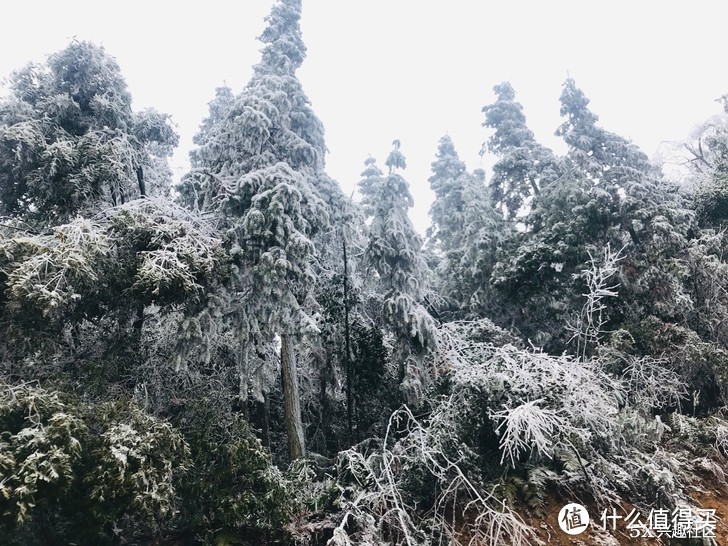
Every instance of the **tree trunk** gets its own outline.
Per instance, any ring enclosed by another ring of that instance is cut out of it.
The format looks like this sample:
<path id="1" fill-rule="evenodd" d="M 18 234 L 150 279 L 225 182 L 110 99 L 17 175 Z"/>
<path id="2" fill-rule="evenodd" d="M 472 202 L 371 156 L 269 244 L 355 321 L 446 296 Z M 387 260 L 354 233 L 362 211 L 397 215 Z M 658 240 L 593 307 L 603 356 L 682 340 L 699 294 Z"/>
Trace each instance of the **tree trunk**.
<path id="1" fill-rule="evenodd" d="M 264 399 L 263 407 L 264 415 L 264 422 L 263 432 L 265 440 L 265 444 L 269 451 L 271 450 L 270 418 L 270 398 L 268 393 L 263 393 Z"/>
<path id="2" fill-rule="evenodd" d="M 143 330 L 145 319 L 145 306 L 142 302 L 135 303 L 136 311 L 132 323 L 131 336 L 128 344 L 125 345 L 125 349 L 131 357 L 140 361 L 144 358 Z M 127 323 L 119 325 L 125 329 L 121 331 L 127 331 L 128 326 L 128 322 L 124 321 Z"/>
<path id="3" fill-rule="evenodd" d="M 529 177 L 529 181 L 532 189 L 534 193 L 534 196 L 538 196 L 540 195 L 540 191 L 535 179 L 533 177 Z"/>
<path id="4" fill-rule="evenodd" d="M 145 318 L 144 314 L 145 310 L 145 305 L 142 303 L 137 303 L 136 315 L 132 323 L 132 327 L 134 334 L 134 340 L 139 348 L 141 348 L 142 342 L 142 334 Z"/>
<path id="5" fill-rule="evenodd" d="M 259 401 L 255 400 L 251 402 L 253 406 L 253 417 L 256 428 L 260 430 L 260 439 L 264 446 L 270 449 L 271 445 L 270 439 L 269 420 L 269 406 L 268 395 L 264 393 L 264 397 L 263 401 Z"/>
<path id="6" fill-rule="evenodd" d="M 320 374 L 319 393 L 319 425 L 323 439 L 323 445 L 314 446 L 315 450 L 321 453 L 328 453 L 337 449 L 330 450 L 329 446 L 334 444 L 333 439 L 331 434 L 330 419 L 332 412 L 327 394 L 327 388 L 331 366 L 331 357 L 327 356 L 325 364 Z"/>
<path id="7" fill-rule="evenodd" d="M 633 243 L 636 247 L 640 246 L 641 242 L 631 223 L 629 219 L 623 216 L 622 216 L 620 220 L 622 228 L 628 232 Z"/>
<path id="8" fill-rule="evenodd" d="M 282 384 L 284 400 L 284 416 L 287 433 L 290 459 L 294 460 L 306 456 L 303 428 L 301 417 L 299 390 L 295 357 L 295 350 L 293 342 L 289 335 L 281 335 L 281 362 Z"/>
<path id="9" fill-rule="evenodd" d="M 141 197 L 146 197 L 146 191 L 144 177 L 143 173 L 143 169 L 140 165 L 136 169 L 137 180 Z"/>
<path id="10" fill-rule="evenodd" d="M 348 441 L 351 442 L 352 438 L 352 412 L 353 408 L 352 397 L 352 379 L 350 339 L 349 310 L 348 281 L 348 275 L 347 252 L 346 242 L 344 239 L 343 244 L 344 276 L 343 283 L 344 301 L 345 337 L 345 353 L 344 358 L 346 373 L 346 387 L 347 409 L 347 421 Z"/>

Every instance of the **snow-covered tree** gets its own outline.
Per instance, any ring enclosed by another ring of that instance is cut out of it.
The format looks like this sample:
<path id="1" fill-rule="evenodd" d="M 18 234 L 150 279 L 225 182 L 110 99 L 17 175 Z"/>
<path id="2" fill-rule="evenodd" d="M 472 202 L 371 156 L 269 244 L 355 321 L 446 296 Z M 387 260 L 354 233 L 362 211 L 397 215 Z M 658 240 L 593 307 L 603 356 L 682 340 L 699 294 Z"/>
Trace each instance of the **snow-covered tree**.
<path id="1" fill-rule="evenodd" d="M 465 179 L 468 175 L 465 164 L 460 159 L 449 135 L 444 135 L 439 142 L 436 158 L 432 165 L 432 175 L 428 179 L 431 188 L 435 194 L 435 199 L 430 208 L 430 216 L 432 220 L 432 225 L 428 230 L 427 234 L 441 250 L 446 251 L 458 246 L 461 239 L 464 225 L 464 211 L 466 204 L 463 196 L 465 184 Z"/>
<path id="2" fill-rule="evenodd" d="M 423 386 L 429 382 L 429 372 L 423 368 L 423 355 L 434 348 L 433 321 L 422 303 L 425 293 L 426 265 L 422 256 L 422 239 L 414 228 L 408 216 L 408 209 L 414 204 L 407 181 L 397 171 L 406 167 L 405 158 L 399 149 L 400 143 L 395 139 L 393 149 L 385 163 L 389 168 L 389 173 L 385 176 L 371 157 L 366 160 L 359 187 L 362 195 L 366 215 L 371 218 L 369 238 L 364 257 L 366 264 L 377 273 L 382 292 L 381 299 L 382 316 L 387 328 L 395 334 L 397 345 L 394 355 L 398 365 L 401 385 L 408 400 L 417 401 Z"/>
<path id="3" fill-rule="evenodd" d="M 686 154 L 686 162 L 690 170 L 693 189 L 693 199 L 699 222 L 702 226 L 717 228 L 725 226 L 728 221 L 728 95 L 721 97 L 723 112 L 710 118 L 698 126 L 682 145 Z"/>
<path id="4" fill-rule="evenodd" d="M 134 405 L 118 401 L 87 407 L 70 398 L 28 383 L 12 386 L 0 380 L 0 425 L 3 429 L 3 440 L 0 444 L 0 468 L 3 478 L 0 488 L 0 537 L 5 544 L 37 543 L 49 541 L 67 543 L 105 543 L 102 529 L 112 522 L 118 524 L 129 513 L 135 513 L 137 523 L 152 526 L 173 513 L 178 475 L 188 468 L 188 448 L 180 434 L 160 419 L 150 416 Z"/>
<path id="5" fill-rule="evenodd" d="M 511 247 L 503 252 L 494 276 L 495 283 L 509 299 L 522 301 L 522 328 L 542 344 L 551 338 L 550 327 L 531 327 L 540 324 L 545 325 L 561 315 L 565 321 L 580 304 L 567 294 L 578 294 L 579 272 L 587 269 L 591 256 L 601 255 L 603 248 L 624 249 L 622 287 L 632 304 L 616 314 L 626 313 L 634 317 L 656 312 L 667 318 L 676 318 L 684 301 L 684 290 L 676 276 L 667 272 L 684 270 L 677 256 L 694 230 L 692 216 L 673 187 L 663 180 L 644 154 L 631 142 L 597 125 L 598 118 L 588 107 L 589 100 L 570 78 L 565 84 L 561 97 L 561 113 L 565 119 L 557 132 L 570 147 L 562 163 L 561 174 L 542 187 L 524 221 L 530 232 L 516 236 Z M 654 307 L 654 290 L 658 284 L 665 287 L 662 302 Z M 655 268 L 658 257 L 662 265 Z"/>
<path id="6" fill-rule="evenodd" d="M 598 126 L 597 116 L 588 109 L 589 100 L 570 78 L 565 84 L 561 99 L 564 122 L 557 132 L 569 144 L 568 160 L 572 165 L 573 172 L 588 184 L 588 198 L 583 205 L 572 209 L 573 218 L 582 218 L 582 234 L 587 233 L 589 241 L 611 244 L 613 248 L 626 245 L 626 261 L 638 273 L 622 280 L 623 285 L 635 300 L 651 301 L 652 312 L 669 320 L 677 318 L 686 308 L 684 290 L 677 281 L 683 275 L 680 255 L 696 232 L 694 215 L 675 185 L 667 181 L 637 146 L 625 139 Z M 661 302 L 656 306 L 654 289 L 663 286 Z"/>
<path id="7" fill-rule="evenodd" d="M 504 207 L 509 219 L 513 219 L 524 213 L 523 208 L 529 206 L 533 198 L 539 195 L 542 186 L 547 184 L 558 176 L 558 167 L 556 159 L 552 151 L 537 142 L 532 131 L 527 127 L 522 105 L 515 100 L 515 92 L 508 81 L 493 87 L 497 98 L 496 102 L 483 108 L 485 115 L 484 126 L 494 129 L 494 133 L 483 146 L 481 154 L 489 152 L 496 156 L 497 160 L 493 166 L 493 176 L 490 182 L 493 201 L 499 206 Z"/>
<path id="8" fill-rule="evenodd" d="M 0 326 L 4 333 L 1 346 L 12 346 L 19 356 L 25 353 L 20 348 L 26 345 L 31 353 L 39 351 L 48 343 L 57 350 L 69 328 L 87 327 L 89 336 L 100 335 L 94 328 L 102 326 L 98 322 L 115 316 L 118 330 L 115 334 L 123 339 L 128 326 L 133 323 L 138 335 L 143 325 L 145 307 L 192 309 L 206 300 L 206 293 L 214 290 L 226 273 L 221 243 L 207 223 L 162 199 L 148 198 L 109 209 L 92 220 L 80 218 L 53 228 L 53 233 L 0 237 Z M 36 339 L 41 329 L 44 333 L 42 344 Z"/>
<path id="9" fill-rule="evenodd" d="M 490 274 L 495 263 L 497 246 L 504 236 L 505 225 L 501 214 L 493 207 L 489 189 L 485 184 L 483 172 L 469 173 L 459 157 L 449 136 L 444 136 L 439 143 L 436 158 L 432 165 L 432 175 L 428 180 L 435 196 L 430 212 L 432 226 L 428 229 L 429 243 L 436 253 L 439 260 L 435 277 L 434 287 L 444 299 L 446 306 L 438 312 L 461 317 L 484 312 L 488 298 Z"/>
<path id="10" fill-rule="evenodd" d="M 42 226 L 63 223 L 76 215 L 127 202 L 140 196 L 165 194 L 172 178 L 166 161 L 178 139 L 167 116 L 152 109 L 134 113 L 131 107 L 131 98 L 117 63 L 103 48 L 87 42 L 74 41 L 65 49 L 50 56 L 45 65 L 30 65 L 14 73 L 10 79 L 10 95 L 0 102 L 0 214 Z"/>
<path id="11" fill-rule="evenodd" d="M 318 331 L 312 316 L 316 308 L 312 290 L 318 271 L 317 262 L 332 252 L 333 234 L 341 234 L 339 227 L 331 224 L 346 215 L 346 200 L 338 186 L 324 171 L 325 148 L 323 126 L 315 115 L 295 73 L 306 56 L 300 30 L 301 0 L 280 0 L 274 4 L 260 39 L 263 44 L 262 57 L 249 83 L 239 95 L 233 97 L 228 90 L 221 89 L 210 106 L 210 115 L 196 138 L 199 148 L 193 152 L 193 170 L 184 179 L 181 192 L 188 203 L 220 215 L 237 274 L 231 286 L 234 296 L 230 311 L 241 335 L 240 362 L 243 397 L 247 395 L 245 372 L 256 344 L 273 344 L 280 335 L 283 387 L 290 456 L 294 459 L 306 454 L 300 410 L 295 340 Z"/>

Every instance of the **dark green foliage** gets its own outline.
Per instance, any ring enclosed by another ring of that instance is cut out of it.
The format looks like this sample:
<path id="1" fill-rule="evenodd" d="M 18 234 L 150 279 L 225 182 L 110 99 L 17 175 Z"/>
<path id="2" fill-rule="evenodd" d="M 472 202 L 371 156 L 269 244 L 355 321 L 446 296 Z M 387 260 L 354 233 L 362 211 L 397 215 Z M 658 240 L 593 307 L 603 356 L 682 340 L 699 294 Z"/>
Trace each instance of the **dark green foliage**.
<path id="1" fill-rule="evenodd" d="M 330 456 L 354 443 L 382 433 L 386 418 L 401 404 L 401 396 L 397 388 L 397 379 L 388 367 L 389 358 L 381 328 L 367 320 L 363 313 L 362 286 L 350 287 L 349 297 L 350 317 L 349 340 L 352 389 L 352 435 L 347 432 L 345 340 L 343 275 L 333 275 L 320 279 L 320 292 L 317 299 L 323 311 L 319 326 L 321 333 L 321 345 L 313 348 L 310 357 L 319 381 L 318 392 L 313 391 L 305 402 L 309 405 L 312 416 L 308 431 L 313 440 L 311 450 Z"/>
<path id="2" fill-rule="evenodd" d="M 548 491 L 558 480 L 558 474 L 544 466 L 529 466 L 518 472 L 511 472 L 506 475 L 497 483 L 498 491 L 509 504 L 514 505 L 521 503 L 535 516 L 541 518 L 546 517 L 548 501 Z"/>
<path id="3" fill-rule="evenodd" d="M 421 461 L 415 461 L 403 468 L 402 475 L 401 488 L 404 494 L 403 501 L 419 510 L 426 511 L 432 508 L 437 499 L 438 491 L 438 480 L 429 470 L 425 464 Z"/>
<path id="4" fill-rule="evenodd" d="M 180 511 L 177 524 L 181 533 L 196 542 L 213 543 L 220 534 L 231 533 L 235 536 L 256 537 L 279 534 L 286 517 L 286 503 L 287 495 L 282 475 L 271 463 L 270 454 L 266 451 L 239 414 L 220 411 L 214 395 L 210 394 L 195 400 L 188 400 L 175 419 L 190 448 L 191 467 L 180 484 Z"/>
<path id="5" fill-rule="evenodd" d="M 63 401 L 59 393 L 26 384 L 14 386 L 3 384 L 0 411 L 0 428 L 4 430 L 0 444 L 0 464 L 4 478 L 0 496 L 2 515 L 0 537 L 7 544 L 75 542 L 111 543 L 110 523 L 126 527 L 125 516 L 134 516 L 133 524 L 125 530 L 131 534 L 138 532 L 149 533 L 170 517 L 176 505 L 176 480 L 188 467 L 188 449 L 180 434 L 167 423 L 146 414 L 133 404 L 121 402 L 90 406 L 75 400 Z"/>
<path id="6" fill-rule="evenodd" d="M 97 446 L 86 457 L 90 470 L 83 481 L 88 490 L 89 511 L 103 527 L 118 520 L 123 516 L 132 516 L 136 520 L 146 521 L 153 527 L 169 519 L 176 507 L 177 489 L 177 479 L 189 469 L 189 448 L 179 432 L 166 423 L 150 415 L 134 404 L 121 402 L 100 405 L 88 419 L 95 430 L 102 430 Z"/>
<path id="7" fill-rule="evenodd" d="M 355 413 L 357 432 L 357 440 L 380 436 L 384 433 L 385 419 L 403 402 L 401 393 L 396 386 L 396 379 L 387 367 L 388 357 L 381 330 L 375 326 L 367 325 L 360 320 L 355 320 L 352 327 L 352 350 L 354 378 L 353 382 L 356 407 Z"/>
<path id="8" fill-rule="evenodd" d="M 86 426 L 77 415 L 72 415 L 56 394 L 26 384 L 14 388 L 3 383 L 0 413 L 0 428 L 2 432 L 0 444 L 0 468 L 3 478 L 0 490 L 0 507 L 3 527 L 10 530 L 25 523 L 31 516 L 36 505 L 50 505 L 51 510 L 57 509 L 60 502 L 69 491 L 74 480 L 74 471 L 81 459 L 82 446 L 79 440 L 86 431 Z"/>
<path id="9" fill-rule="evenodd" d="M 230 275 L 230 256 L 224 252 L 221 235 L 209 223 L 162 198 L 132 199 L 167 194 L 161 161 L 177 142 L 166 117 L 152 110 L 132 113 L 130 98 L 115 62 L 96 46 L 75 43 L 67 50 L 51 58 L 50 69 L 22 72 L 14 89 L 20 97 L 34 101 L 35 111 L 12 96 L 1 111 L 11 117 L 17 108 L 31 116 L 42 108 L 49 86 L 60 85 L 75 113 L 60 112 L 57 118 L 42 113 L 49 140 L 63 134 L 79 159 L 50 182 L 62 192 L 67 178 L 84 194 L 80 197 L 51 196 L 57 203 L 48 206 L 32 193 L 9 209 L 11 229 L 0 232 L 0 323 L 5 334 L 0 345 L 2 371 L 12 377 L 43 379 L 66 393 L 77 391 L 85 402 L 72 397 L 62 410 L 81 430 L 67 451 L 56 436 L 51 463 L 58 467 L 57 487 L 40 490 L 34 497 L 37 504 L 26 523 L 11 532 L 20 543 L 110 543 L 116 533 L 126 540 L 150 541 L 156 534 L 172 532 L 212 541 L 220 527 L 254 536 L 280 529 L 283 511 L 283 484 L 269 457 L 232 405 L 238 394 L 230 373 L 237 366 L 236 355 L 214 323 L 226 311 L 226 301 L 217 292 Z M 199 384 L 198 396 L 210 386 L 206 383 L 225 386 L 214 404 L 203 411 L 179 408 L 190 384 Z M 63 221 L 77 213 L 93 215 L 56 226 L 52 232 L 37 233 L 19 219 L 43 226 Z M 44 429 L 50 433 L 57 416 L 44 417 Z M 108 194 L 102 184 L 94 186 L 96 178 L 112 185 Z M 194 478 L 180 480 L 190 467 L 196 472 Z M 170 416 L 176 429 L 156 416 Z M 170 375 L 171 363 L 185 373 Z M 98 139 L 118 148 L 101 148 Z M 143 404 L 117 402 L 133 398 Z"/>
<path id="10" fill-rule="evenodd" d="M 716 343 L 702 340 L 693 330 L 677 324 L 662 322 L 654 317 L 649 317 L 633 328 L 636 344 L 641 351 L 647 354 L 656 354 L 663 355 L 670 368 L 676 372 L 689 387 L 689 396 L 682 402 L 684 411 L 692 414 L 703 413 L 725 405 L 728 398 L 728 349 Z"/>
<path id="11" fill-rule="evenodd" d="M 700 187 L 696 193 L 695 197 L 696 205 L 696 213 L 700 223 L 704 225 L 723 226 L 728 220 L 728 181 L 717 179 L 712 183 L 708 183 Z"/>

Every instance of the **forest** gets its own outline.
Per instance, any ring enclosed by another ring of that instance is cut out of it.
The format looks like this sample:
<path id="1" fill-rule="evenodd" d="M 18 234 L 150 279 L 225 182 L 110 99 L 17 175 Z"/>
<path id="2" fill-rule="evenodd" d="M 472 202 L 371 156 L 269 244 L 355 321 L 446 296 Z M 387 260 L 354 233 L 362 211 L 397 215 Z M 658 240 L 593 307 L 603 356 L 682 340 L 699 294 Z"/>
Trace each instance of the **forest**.
<path id="1" fill-rule="evenodd" d="M 414 204 L 406 174 L 406 142 L 395 141 L 387 158 L 363 157 L 357 197 L 347 196 L 327 173 L 324 129 L 295 74 L 307 55 L 300 28 L 301 0 L 277 0 L 266 20 L 259 63 L 242 91 L 219 87 L 194 140 L 190 171 L 175 181 L 168 160 L 180 141 L 169 115 L 153 109 L 133 111 L 131 94 L 115 58 L 101 46 L 75 39 L 64 49 L 12 73 L 0 103 L 0 543 L 10 545 L 215 545 L 386 546 L 586 544 L 717 544 L 728 540 L 728 354 L 728 95 L 722 99 L 723 114 L 696 122 L 696 132 L 680 144 L 686 173 L 678 183 L 629 140 L 602 127 L 585 93 L 571 77 L 564 82 L 559 102 L 563 156 L 536 141 L 512 86 L 501 82 L 481 114 L 488 170 L 468 170 L 449 135 L 440 139 L 427 182 L 434 193 L 427 234 L 418 234 L 407 213 Z M 570 502 L 587 507 L 592 523 L 574 539 L 559 529 L 560 508 Z M 638 510 L 646 524 L 628 527 L 627 515 Z M 659 529 L 657 515 L 676 514 Z"/>

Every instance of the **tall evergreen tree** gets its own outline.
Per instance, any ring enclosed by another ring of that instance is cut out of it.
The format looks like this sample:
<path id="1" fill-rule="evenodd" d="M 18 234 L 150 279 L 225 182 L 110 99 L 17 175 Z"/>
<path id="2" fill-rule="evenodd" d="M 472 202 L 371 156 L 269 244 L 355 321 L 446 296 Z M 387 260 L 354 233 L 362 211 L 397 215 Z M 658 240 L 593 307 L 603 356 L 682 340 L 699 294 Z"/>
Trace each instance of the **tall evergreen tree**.
<path id="1" fill-rule="evenodd" d="M 598 126 L 598 116 L 588 108 L 589 100 L 581 89 L 577 88 L 573 79 L 569 78 L 565 83 L 560 99 L 562 116 L 565 120 L 556 132 L 569 146 L 568 157 L 574 170 L 589 184 L 590 192 L 596 199 L 587 203 L 587 208 L 602 220 L 596 223 L 592 218 L 592 225 L 603 230 L 618 219 L 620 228 L 629 234 L 633 244 L 639 244 L 640 236 L 630 214 L 637 211 L 639 201 L 648 191 L 654 197 L 657 192 L 653 190 L 656 173 L 645 154 L 635 145 L 625 139 Z"/>
<path id="2" fill-rule="evenodd" d="M 406 161 L 399 148 L 399 141 L 395 140 L 393 149 L 385 163 L 390 170 L 385 177 L 373 158 L 367 158 L 360 185 L 365 212 L 371 219 L 368 244 L 365 253 L 365 261 L 378 276 L 382 292 L 381 307 L 384 324 L 394 334 L 397 341 L 394 356 L 399 368 L 399 380 L 406 398 L 412 402 L 417 402 L 421 395 L 421 388 L 429 382 L 428 372 L 423 368 L 426 352 L 434 348 L 433 320 L 422 304 L 425 293 L 426 265 L 422 257 L 422 240 L 414 228 L 408 216 L 408 210 L 414 203 L 407 181 L 396 171 L 406 168 Z"/>
<path id="3" fill-rule="evenodd" d="M 328 250 L 325 236 L 331 225 L 332 203 L 342 204 L 346 201 L 337 185 L 324 172 L 325 143 L 322 124 L 315 115 L 296 75 L 306 51 L 300 32 L 301 0 L 280 0 L 274 4 L 260 39 L 263 45 L 261 62 L 255 66 L 253 76 L 244 90 L 233 98 L 227 90 L 221 90 L 211 105 L 211 113 L 197 137 L 199 147 L 193 154 L 193 170 L 184 179 L 182 192 L 188 203 L 221 214 L 238 273 L 232 287 L 234 303 L 231 309 L 242 341 L 240 348 L 242 395 L 247 396 L 246 370 L 258 344 L 271 344 L 280 336 L 282 379 L 290 456 L 295 459 L 305 454 L 296 358 L 296 339 L 318 331 L 311 314 L 316 307 L 311 288 L 315 283 L 318 261 Z"/>
<path id="4" fill-rule="evenodd" d="M 491 272 L 496 260 L 496 249 L 504 234 L 505 227 L 501 214 L 493 207 L 489 190 L 485 185 L 484 173 L 468 173 L 449 136 L 440 138 L 436 158 L 432 165 L 432 175 L 428 180 L 435 196 L 430 212 L 433 224 L 428 230 L 431 244 L 439 258 L 435 280 L 435 288 L 444 297 L 446 308 L 439 310 L 450 317 L 459 318 L 486 313 Z"/>
<path id="5" fill-rule="evenodd" d="M 466 204 L 463 196 L 467 174 L 465 163 L 461 161 L 449 135 L 444 135 L 439 142 L 436 158 L 432 165 L 432 175 L 427 179 L 434 194 L 435 198 L 430 208 L 430 216 L 432 220 L 432 225 L 428 230 L 427 234 L 441 250 L 446 251 L 456 246 L 461 238 L 464 225 L 464 212 Z"/>
<path id="6" fill-rule="evenodd" d="M 482 125 L 496 130 L 484 145 L 481 153 L 490 152 L 498 158 L 493 167 L 493 175 L 490 185 L 494 202 L 505 209 L 509 219 L 515 219 L 525 206 L 529 206 L 533 198 L 539 195 L 542 186 L 558 177 L 558 166 L 553 152 L 536 141 L 533 132 L 527 127 L 522 105 L 515 100 L 515 92 L 508 81 L 493 87 L 497 98 L 496 102 L 483 108 L 485 119 Z"/>
<path id="7" fill-rule="evenodd" d="M 598 117 L 588 108 L 589 100 L 570 78 L 565 83 L 561 98 L 561 113 L 565 120 L 556 133 L 570 146 L 560 175 L 543 187 L 525 221 L 532 233 L 520 235 L 515 247 L 506 253 L 497 268 L 496 283 L 510 299 L 523 300 L 525 316 L 520 321 L 537 341 L 543 344 L 552 340 L 556 317 L 562 322 L 575 314 L 580 303 L 567 294 L 578 294 L 579 272 L 589 267 L 590 257 L 599 255 L 608 244 L 612 249 L 624 249 L 623 265 L 630 273 L 622 278 L 622 291 L 630 294 L 631 305 L 619 311 L 635 317 L 670 308 L 669 314 L 677 312 L 684 291 L 675 277 L 668 274 L 665 264 L 679 265 L 678 254 L 693 231 L 692 217 L 673 187 L 666 183 L 644 154 L 631 142 L 597 125 Z M 665 300 L 655 307 L 653 290 L 657 283 L 666 285 Z"/>

